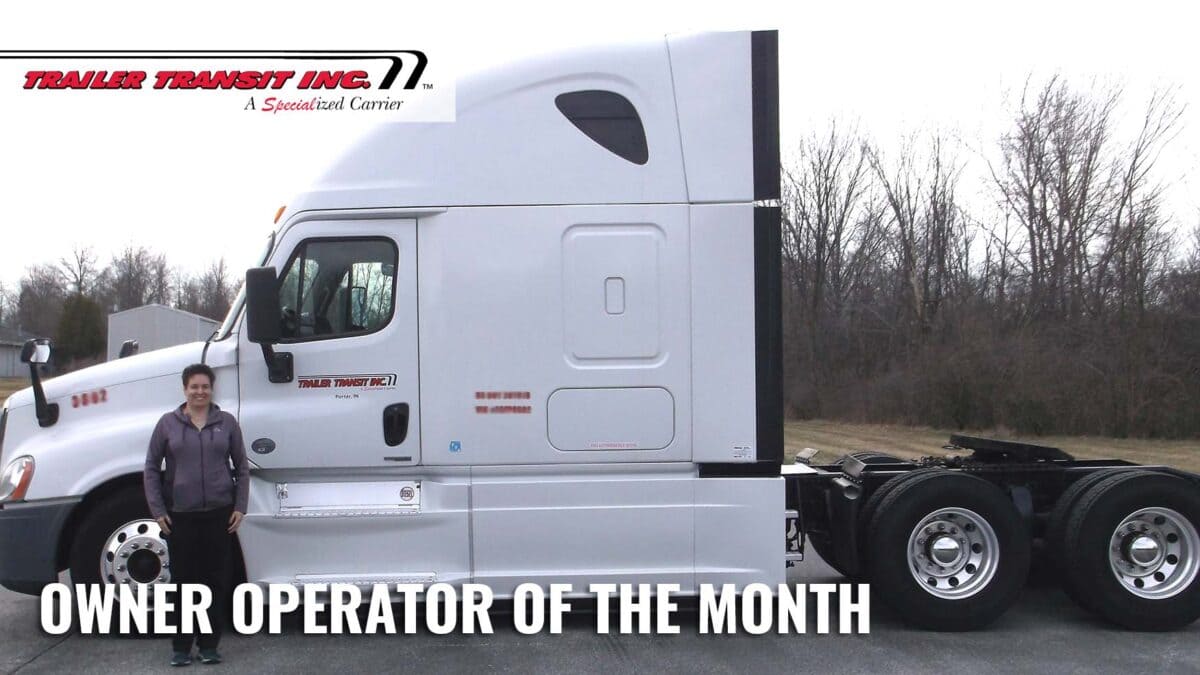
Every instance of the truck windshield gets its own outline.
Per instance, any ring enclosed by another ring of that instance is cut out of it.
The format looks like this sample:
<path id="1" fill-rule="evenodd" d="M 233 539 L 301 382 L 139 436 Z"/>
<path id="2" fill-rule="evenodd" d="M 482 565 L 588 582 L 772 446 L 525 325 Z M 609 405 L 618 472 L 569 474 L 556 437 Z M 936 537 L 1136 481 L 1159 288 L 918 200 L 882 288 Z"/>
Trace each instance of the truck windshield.
<path id="1" fill-rule="evenodd" d="M 245 297 L 245 287 L 244 278 L 226 316 L 217 330 L 215 340 L 222 340 L 228 337 L 241 310 Z M 264 250 L 250 263 L 254 266 L 263 266 L 267 264 L 273 251 L 276 240 L 276 232 L 272 231 L 269 235 Z"/>

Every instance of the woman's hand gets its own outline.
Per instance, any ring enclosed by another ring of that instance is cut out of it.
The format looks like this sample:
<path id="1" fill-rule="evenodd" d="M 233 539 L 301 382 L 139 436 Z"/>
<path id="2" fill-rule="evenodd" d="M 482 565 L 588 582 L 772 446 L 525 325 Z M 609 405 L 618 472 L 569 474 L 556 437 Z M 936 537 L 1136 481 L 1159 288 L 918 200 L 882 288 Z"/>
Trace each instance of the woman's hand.
<path id="1" fill-rule="evenodd" d="M 243 513 L 236 511 L 232 511 L 227 532 L 231 534 L 237 531 L 243 519 L 244 515 Z"/>
<path id="2" fill-rule="evenodd" d="M 171 530 L 169 526 L 171 523 L 171 519 L 166 515 L 163 516 L 158 518 L 157 517 L 156 521 L 159 525 L 163 534 L 171 535 Z"/>

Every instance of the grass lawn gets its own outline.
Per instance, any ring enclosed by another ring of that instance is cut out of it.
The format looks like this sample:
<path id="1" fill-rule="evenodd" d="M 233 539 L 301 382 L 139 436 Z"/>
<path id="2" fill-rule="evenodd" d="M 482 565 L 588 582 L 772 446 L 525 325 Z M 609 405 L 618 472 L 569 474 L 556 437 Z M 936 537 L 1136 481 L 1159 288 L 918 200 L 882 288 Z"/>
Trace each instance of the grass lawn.
<path id="1" fill-rule="evenodd" d="M 9 396 L 16 391 L 29 386 L 29 382 L 28 377 L 19 377 L 15 378 L 0 378 L 0 404 Z"/>

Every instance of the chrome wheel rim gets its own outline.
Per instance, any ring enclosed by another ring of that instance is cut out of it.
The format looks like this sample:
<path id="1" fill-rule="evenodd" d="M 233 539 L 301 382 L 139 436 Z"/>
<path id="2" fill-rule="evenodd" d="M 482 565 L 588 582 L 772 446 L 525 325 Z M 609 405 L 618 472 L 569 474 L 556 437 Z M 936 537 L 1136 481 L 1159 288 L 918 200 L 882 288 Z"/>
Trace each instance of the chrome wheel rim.
<path id="1" fill-rule="evenodd" d="M 100 581 L 115 584 L 150 584 L 171 581 L 169 551 L 158 524 L 155 520 L 143 519 L 129 522 L 116 529 L 108 538 L 100 553 Z"/>
<path id="2" fill-rule="evenodd" d="M 955 600 L 971 597 L 985 588 L 996 574 L 1000 558 L 1000 549 L 997 535 L 986 519 L 969 509 L 953 507 L 936 510 L 921 519 L 910 535 L 907 548 L 910 570 L 914 578 L 925 591 L 939 598 Z"/>
<path id="3" fill-rule="evenodd" d="M 1126 516 L 1114 531 L 1108 543 L 1108 556 L 1110 568 L 1124 589 L 1137 596 L 1149 599 L 1164 599 L 1173 597 L 1190 586 L 1200 570 L 1200 561 L 1196 558 L 1200 549 L 1200 537 L 1195 526 L 1183 515 L 1171 509 L 1160 507 L 1151 507 L 1138 510 Z"/>

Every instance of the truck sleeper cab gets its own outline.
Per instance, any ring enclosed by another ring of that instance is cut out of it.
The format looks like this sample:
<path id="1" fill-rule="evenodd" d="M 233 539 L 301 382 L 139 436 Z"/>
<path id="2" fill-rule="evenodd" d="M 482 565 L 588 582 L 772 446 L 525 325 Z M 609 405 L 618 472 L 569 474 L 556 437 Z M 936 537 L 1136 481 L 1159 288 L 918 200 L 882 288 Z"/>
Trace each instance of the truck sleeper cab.
<path id="1" fill-rule="evenodd" d="M 461 83 L 454 124 L 387 123 L 365 138 L 287 209 L 262 267 L 248 271 L 246 289 L 213 339 L 113 361 L 35 384 L 6 401 L 0 437 L 7 489 L 0 504 L 0 583 L 33 593 L 68 568 L 75 582 L 156 583 L 170 581 L 170 552 L 146 510 L 139 483 L 146 441 L 158 415 L 178 402 L 178 372 L 201 359 L 216 370 L 215 402 L 238 416 L 252 460 L 249 511 L 241 529 L 238 572 L 256 583 L 487 583 L 502 598 L 520 583 L 673 583 L 694 594 L 700 584 L 782 583 L 808 543 L 848 576 L 869 579 L 904 618 L 931 629 L 965 629 L 987 624 L 1012 604 L 1026 579 L 1033 543 L 1045 541 L 1069 588 L 1105 617 L 1136 627 L 1171 628 L 1197 618 L 1196 477 L 1164 468 L 1081 462 L 1045 449 L 959 438 L 967 458 L 919 463 L 859 455 L 832 466 L 783 465 L 777 35 L 770 31 L 693 35 L 581 51 L 486 73 Z M 35 344 L 28 361 L 46 360 Z"/>

